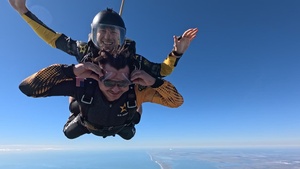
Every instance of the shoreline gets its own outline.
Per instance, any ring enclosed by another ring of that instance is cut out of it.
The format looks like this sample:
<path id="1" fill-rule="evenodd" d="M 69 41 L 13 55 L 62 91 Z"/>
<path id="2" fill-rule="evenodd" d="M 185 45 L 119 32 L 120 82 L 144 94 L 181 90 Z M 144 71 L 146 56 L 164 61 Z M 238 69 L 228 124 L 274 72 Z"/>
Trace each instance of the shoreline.
<path id="1" fill-rule="evenodd" d="M 160 166 L 160 169 L 172 169 L 172 167 L 166 163 L 159 161 L 154 159 L 153 157 L 150 153 L 146 153 L 149 155 L 150 159 L 150 160 L 154 162 Z"/>
<path id="2" fill-rule="evenodd" d="M 160 169 L 164 169 L 164 168 L 161 163 L 160 163 L 157 161 L 154 162 L 157 163 L 160 167 Z"/>

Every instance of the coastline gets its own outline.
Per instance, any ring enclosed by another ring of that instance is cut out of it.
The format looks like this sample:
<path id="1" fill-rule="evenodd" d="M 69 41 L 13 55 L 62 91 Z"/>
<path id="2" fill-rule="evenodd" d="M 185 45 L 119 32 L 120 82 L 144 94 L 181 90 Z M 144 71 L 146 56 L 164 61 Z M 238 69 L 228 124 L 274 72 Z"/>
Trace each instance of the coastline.
<path id="1" fill-rule="evenodd" d="M 161 165 L 163 164 L 161 164 L 157 161 L 154 162 L 157 163 L 160 167 L 160 169 L 164 169 L 165 168 Z"/>
<path id="2" fill-rule="evenodd" d="M 154 162 L 160 166 L 160 169 L 172 169 L 172 167 L 168 164 L 162 161 L 155 160 L 151 154 L 150 153 L 146 153 L 149 155 L 150 159 L 150 160 Z"/>

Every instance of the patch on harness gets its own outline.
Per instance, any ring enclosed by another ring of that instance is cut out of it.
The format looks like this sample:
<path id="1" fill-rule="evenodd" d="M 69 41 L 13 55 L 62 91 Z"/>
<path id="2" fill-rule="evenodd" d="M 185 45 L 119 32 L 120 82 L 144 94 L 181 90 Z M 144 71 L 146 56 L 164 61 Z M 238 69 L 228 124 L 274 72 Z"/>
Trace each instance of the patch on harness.
<path id="1" fill-rule="evenodd" d="M 84 87 L 84 83 L 85 79 L 84 78 L 80 78 L 76 77 L 76 87 Z"/>

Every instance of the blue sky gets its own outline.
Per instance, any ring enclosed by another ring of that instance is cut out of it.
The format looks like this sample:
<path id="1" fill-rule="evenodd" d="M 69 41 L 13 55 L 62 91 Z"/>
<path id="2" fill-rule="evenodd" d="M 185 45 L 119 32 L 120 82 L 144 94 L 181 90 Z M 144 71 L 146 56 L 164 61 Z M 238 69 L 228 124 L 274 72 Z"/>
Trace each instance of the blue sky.
<path id="1" fill-rule="evenodd" d="M 275 146 L 300 145 L 300 42 L 300 1 L 294 0 L 281 1 L 277 0 L 176 0 L 155 0 L 139 2 L 127 0 L 124 5 L 123 16 L 127 29 L 127 37 L 133 39 L 137 42 L 137 52 L 154 62 L 161 62 L 171 50 L 173 45 L 172 35 L 181 35 L 186 29 L 195 27 L 199 28 L 198 34 L 172 74 L 165 78 L 173 83 L 184 97 L 185 101 L 181 107 L 174 109 L 148 103 L 144 104 L 144 109 L 141 122 L 137 126 L 137 134 L 132 140 L 126 141 L 117 136 L 104 139 L 91 135 L 85 135 L 74 140 L 68 140 L 63 134 L 62 129 L 69 114 L 67 97 L 30 98 L 22 94 L 18 88 L 19 83 L 25 78 L 38 70 L 54 63 L 63 63 L 67 64 L 76 63 L 75 58 L 49 46 L 36 36 L 15 10 L 9 5 L 8 1 L 1 1 L 0 20 L 2 20 L 0 38 L 2 64 L 0 68 L 2 81 L 0 90 L 2 95 L 0 116 L 2 120 L 0 124 L 0 148 L 15 145 L 47 145 L 67 147 L 89 147 L 108 148 L 146 146 L 164 146 L 168 147 L 185 146 L 246 146 L 271 145 Z M 75 39 L 85 41 L 90 30 L 90 24 L 95 14 L 109 6 L 118 12 L 121 0 L 108 1 L 94 0 L 85 1 L 81 0 L 48 1 L 44 0 L 28 0 L 27 5 L 41 20 L 57 32 L 61 32 Z"/>

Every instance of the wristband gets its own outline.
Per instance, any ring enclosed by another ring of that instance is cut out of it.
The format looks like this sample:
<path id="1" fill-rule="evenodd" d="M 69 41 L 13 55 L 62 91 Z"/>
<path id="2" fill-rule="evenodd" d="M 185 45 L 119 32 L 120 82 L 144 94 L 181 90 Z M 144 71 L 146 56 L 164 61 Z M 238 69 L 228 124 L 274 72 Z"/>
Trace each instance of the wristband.
<path id="1" fill-rule="evenodd" d="M 77 76 L 74 74 L 74 70 L 73 70 L 75 65 L 73 64 L 71 65 L 62 65 L 62 69 L 64 73 L 67 77 L 74 78 Z"/>
<path id="2" fill-rule="evenodd" d="M 157 88 L 161 86 L 164 82 L 162 79 L 156 78 L 156 79 L 155 83 L 150 87 L 154 88 Z"/>
<path id="3" fill-rule="evenodd" d="M 173 50 L 172 53 L 173 55 L 179 57 L 183 55 L 183 53 L 179 53 Z"/>

